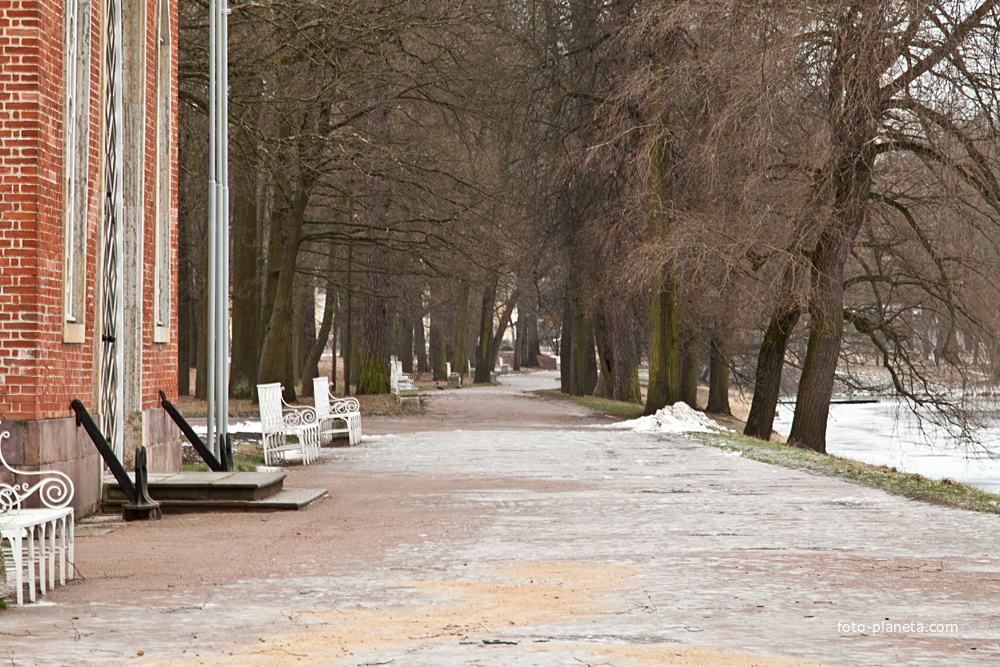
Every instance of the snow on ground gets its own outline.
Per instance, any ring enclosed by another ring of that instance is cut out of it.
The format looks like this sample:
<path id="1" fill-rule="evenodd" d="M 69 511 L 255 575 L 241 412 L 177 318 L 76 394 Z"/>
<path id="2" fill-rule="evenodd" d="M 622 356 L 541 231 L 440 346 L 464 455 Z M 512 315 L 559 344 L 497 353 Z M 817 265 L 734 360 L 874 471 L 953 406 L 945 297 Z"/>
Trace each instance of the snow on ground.
<path id="1" fill-rule="evenodd" d="M 240 422 L 230 423 L 229 428 L 229 433 L 255 433 L 259 435 L 261 432 L 261 421 L 244 421 Z M 195 424 L 191 427 L 197 435 L 204 435 L 207 433 L 207 426 L 203 424 Z"/>
<path id="2" fill-rule="evenodd" d="M 716 422 L 702 413 L 696 411 L 683 402 L 678 402 L 673 405 L 664 407 L 652 415 L 643 416 L 636 419 L 607 425 L 604 427 L 647 433 L 666 433 L 707 432 L 715 430 L 727 430 Z"/>

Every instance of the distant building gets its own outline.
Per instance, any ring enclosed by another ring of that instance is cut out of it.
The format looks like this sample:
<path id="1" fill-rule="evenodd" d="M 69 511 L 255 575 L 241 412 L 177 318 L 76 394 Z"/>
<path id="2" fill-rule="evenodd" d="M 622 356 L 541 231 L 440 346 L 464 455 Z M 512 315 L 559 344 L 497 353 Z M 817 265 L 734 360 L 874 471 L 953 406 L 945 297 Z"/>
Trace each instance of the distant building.
<path id="1" fill-rule="evenodd" d="M 70 474 L 76 485 L 76 508 L 82 512 L 97 505 L 103 464 L 83 429 L 77 429 L 69 402 L 78 397 L 90 410 L 128 468 L 136 446 L 149 448 L 150 470 L 180 469 L 180 434 L 156 404 L 159 389 L 176 398 L 177 322 L 177 0 L 6 0 L 0 4 L 0 422 L 12 434 L 2 452 L 15 467 L 58 469 Z"/>

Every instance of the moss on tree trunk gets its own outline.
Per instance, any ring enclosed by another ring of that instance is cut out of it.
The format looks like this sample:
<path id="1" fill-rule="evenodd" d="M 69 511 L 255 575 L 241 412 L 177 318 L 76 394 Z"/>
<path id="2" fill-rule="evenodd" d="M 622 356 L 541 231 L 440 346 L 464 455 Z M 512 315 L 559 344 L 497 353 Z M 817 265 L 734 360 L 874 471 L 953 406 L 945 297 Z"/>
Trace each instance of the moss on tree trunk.
<path id="1" fill-rule="evenodd" d="M 667 270 L 661 280 L 661 284 L 652 292 L 649 319 L 649 381 L 646 406 L 643 414 L 652 414 L 664 407 L 680 400 L 680 362 L 678 328 L 678 300 L 677 285 L 672 273 Z"/>

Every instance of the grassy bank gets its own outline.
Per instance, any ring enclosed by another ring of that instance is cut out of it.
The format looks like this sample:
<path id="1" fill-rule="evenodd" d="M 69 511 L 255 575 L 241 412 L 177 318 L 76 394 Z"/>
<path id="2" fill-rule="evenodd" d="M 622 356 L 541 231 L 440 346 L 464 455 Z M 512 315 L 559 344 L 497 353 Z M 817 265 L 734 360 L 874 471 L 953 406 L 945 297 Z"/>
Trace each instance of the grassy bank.
<path id="1" fill-rule="evenodd" d="M 239 472 L 256 472 L 257 467 L 265 464 L 262 443 L 256 439 L 245 440 L 235 439 L 233 443 L 233 455 L 234 471 Z M 207 471 L 207 466 L 192 447 L 183 447 L 183 471 Z"/>
<path id="2" fill-rule="evenodd" d="M 733 434 L 711 433 L 693 433 L 688 436 L 706 445 L 738 453 L 746 458 L 783 467 L 836 477 L 864 486 L 883 490 L 889 493 L 921 501 L 952 506 L 970 510 L 1000 514 L 1000 495 L 986 492 L 949 480 L 932 480 L 917 474 L 904 473 L 893 468 L 873 465 L 777 443 L 766 442 Z"/>
<path id="3" fill-rule="evenodd" d="M 1000 514 L 1000 495 L 983 491 L 949 480 L 932 480 L 917 474 L 904 473 L 892 468 L 874 465 L 772 442 L 766 442 L 730 433 L 690 433 L 689 437 L 706 445 L 738 453 L 746 458 L 783 467 L 836 477 L 861 485 L 916 500 L 976 511 Z M 558 390 L 545 390 L 537 393 L 558 397 L 602 413 L 624 419 L 632 419 L 641 415 L 644 406 L 591 397 L 578 397 L 561 394 Z M 735 420 L 726 420 L 726 427 L 735 428 L 741 425 Z"/>

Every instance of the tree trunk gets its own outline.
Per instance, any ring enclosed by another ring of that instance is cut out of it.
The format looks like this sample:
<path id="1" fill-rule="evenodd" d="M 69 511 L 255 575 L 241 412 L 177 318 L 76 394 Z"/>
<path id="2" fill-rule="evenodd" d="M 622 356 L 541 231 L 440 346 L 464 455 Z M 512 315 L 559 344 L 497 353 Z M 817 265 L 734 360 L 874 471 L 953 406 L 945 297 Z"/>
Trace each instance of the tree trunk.
<path id="1" fill-rule="evenodd" d="M 573 364 L 572 359 L 573 347 L 572 343 L 573 329 L 573 305 L 568 289 L 565 297 L 560 339 L 559 344 L 561 393 L 571 394 L 571 381 Z"/>
<path id="2" fill-rule="evenodd" d="M 430 322 L 429 342 L 430 344 L 430 357 L 431 369 L 433 373 L 433 379 L 438 382 L 447 381 L 445 339 L 439 317 L 432 312 Z"/>
<path id="3" fill-rule="evenodd" d="M 520 371 L 522 366 L 526 351 L 526 315 L 523 304 L 518 304 L 518 319 L 515 326 L 515 339 L 513 361 L 513 371 Z"/>
<path id="4" fill-rule="evenodd" d="M 680 399 L 693 409 L 698 410 L 697 394 L 698 380 L 701 368 L 698 358 L 697 340 L 692 337 L 685 341 L 681 358 L 681 376 Z"/>
<path id="5" fill-rule="evenodd" d="M 343 323 L 344 335 L 342 339 L 341 354 L 344 364 L 344 396 L 350 396 L 354 366 L 352 356 L 354 344 L 354 333 L 353 324 L 354 320 L 352 279 L 353 267 L 353 245 L 348 245 L 347 272 L 346 315 Z"/>
<path id="6" fill-rule="evenodd" d="M 284 224 L 278 224 L 276 229 L 284 231 L 284 240 L 279 250 L 272 248 L 272 253 L 279 252 L 281 258 L 274 286 L 273 300 L 258 367 L 257 377 L 259 383 L 282 382 L 285 400 L 289 402 L 296 400 L 291 355 L 292 351 L 291 328 L 293 317 L 293 288 L 303 220 L 309 197 L 307 189 L 302 187 L 294 205 L 284 216 L 274 216 L 284 220 Z M 272 237 L 273 245 L 277 237 Z"/>
<path id="7" fill-rule="evenodd" d="M 642 399 L 638 373 L 638 344 L 635 317 L 631 304 L 613 306 L 612 313 L 612 342 L 614 362 L 612 368 L 614 378 L 613 387 L 613 399 L 633 403 L 641 403 Z"/>
<path id="8" fill-rule="evenodd" d="M 414 323 L 412 319 L 402 314 L 400 316 L 400 330 L 401 336 L 399 358 L 402 363 L 404 374 L 413 375 L 414 371 Z"/>
<path id="9" fill-rule="evenodd" d="M 232 243 L 233 263 L 232 329 L 233 333 L 229 389 L 231 398 L 254 398 L 257 381 L 260 322 L 260 292 L 257 277 L 257 209 L 248 191 L 248 184 L 237 178 L 237 187 L 233 189 Z"/>
<path id="10" fill-rule="evenodd" d="M 304 372 L 304 364 L 307 351 L 311 349 L 315 333 L 314 313 L 311 307 L 312 300 L 310 297 L 311 287 L 299 285 L 294 289 L 294 296 L 292 336 L 292 370 L 294 381 L 297 387 Z"/>
<path id="11" fill-rule="evenodd" d="M 837 163 L 833 171 L 834 198 L 833 219 L 821 236 L 812 254 L 812 279 L 809 308 L 810 320 L 810 336 L 799 384 L 793 421 L 788 440 L 789 444 L 822 452 L 826 449 L 825 437 L 830 404 L 843 333 L 844 268 L 852 246 L 865 220 L 871 187 L 871 167 L 875 156 L 871 149 L 871 135 L 862 133 L 861 141 L 846 131 L 853 128 L 842 126 L 842 117 L 835 117 L 833 126 L 841 132 L 836 135 L 848 145 L 844 158 Z M 852 145 L 865 148 L 852 150 Z"/>
<path id="12" fill-rule="evenodd" d="M 356 334 L 353 339 L 350 351 L 352 373 L 350 379 L 350 384 L 356 388 L 360 378 L 360 373 L 362 349 L 361 336 Z"/>
<path id="13" fill-rule="evenodd" d="M 288 231 L 283 224 L 282 213 L 275 210 L 271 215 L 269 230 L 269 241 L 265 261 L 265 274 L 261 308 L 260 331 L 258 335 L 260 347 L 258 357 L 257 383 L 264 383 L 272 382 L 283 378 L 262 375 L 261 370 L 265 354 L 273 354 L 268 348 L 268 336 L 272 321 L 278 290 L 279 283 L 282 273 L 282 263 L 289 237 Z M 287 328 L 291 314 L 290 309 L 285 314 L 287 319 L 280 325 Z M 275 343 L 271 343 L 272 351 Z M 269 361 L 268 365 L 275 365 Z M 282 341 L 283 345 L 288 341 Z"/>
<path id="14" fill-rule="evenodd" d="M 366 286 L 361 364 L 356 390 L 358 395 L 390 393 L 389 363 L 390 359 L 389 345 L 390 325 L 387 300 L 388 286 L 388 249 L 379 244 L 380 238 L 375 238 L 375 245 L 370 248 Z M 389 187 L 380 177 L 370 183 L 371 190 L 367 197 L 367 207 L 368 227 L 372 230 L 382 230 L 388 228 L 389 200 Z M 367 115 L 368 133 L 378 143 L 385 141 L 389 133 L 389 108 L 383 97 L 381 106 Z"/>
<path id="15" fill-rule="evenodd" d="M 329 281 L 327 281 L 323 316 L 317 337 L 312 347 L 309 351 L 304 366 L 304 371 L 301 377 L 302 392 L 303 396 L 313 397 L 312 379 L 319 376 L 319 362 L 329 340 L 336 309 L 336 297 L 334 285 Z M 336 344 L 333 348 L 333 364 L 334 384 L 336 369 Z"/>
<path id="16" fill-rule="evenodd" d="M 597 381 L 597 365 L 595 357 L 595 349 L 593 324 L 583 305 L 577 302 L 573 306 L 573 322 L 572 345 L 572 372 L 570 378 L 570 391 L 571 395 L 584 396 L 592 394 Z"/>
<path id="17" fill-rule="evenodd" d="M 599 312 L 595 322 L 594 330 L 596 346 L 598 354 L 598 376 L 594 391 L 594 396 L 605 398 L 614 398 L 614 367 L 615 361 L 613 348 L 610 343 L 606 318 L 603 312 Z"/>
<path id="18" fill-rule="evenodd" d="M 190 315 L 191 305 L 191 300 L 185 285 L 179 285 L 177 292 L 178 298 L 177 316 L 178 322 L 177 348 L 178 358 L 177 376 L 178 380 L 178 396 L 185 396 L 190 394 L 191 348 L 192 324 Z"/>
<path id="19" fill-rule="evenodd" d="M 671 268 L 665 268 L 661 277 L 661 282 L 652 291 L 649 318 L 649 380 L 646 404 L 644 414 L 653 414 L 660 409 L 680 400 L 680 362 L 678 330 L 678 295 L 677 284 Z"/>
<path id="20" fill-rule="evenodd" d="M 710 361 L 709 394 L 706 411 L 710 413 L 731 415 L 729 399 L 729 366 L 728 345 L 718 336 L 713 336 L 710 341 Z"/>
<path id="21" fill-rule="evenodd" d="M 537 317 L 534 310 L 530 309 L 526 313 L 528 320 L 526 324 L 526 353 L 523 365 L 534 368 L 539 366 L 538 357 L 540 353 L 540 346 L 537 321 Z"/>
<path id="22" fill-rule="evenodd" d="M 499 325 L 496 333 L 492 338 L 489 361 L 491 370 L 497 365 L 499 353 L 503 338 L 503 335 L 509 326 L 512 315 L 516 302 L 516 295 L 512 295 L 510 300 L 506 303 L 500 318 Z"/>
<path id="23" fill-rule="evenodd" d="M 424 317 L 426 313 L 421 311 L 416 319 L 414 323 L 414 345 L 416 349 L 417 363 L 417 373 L 425 373 L 429 371 L 429 367 L 425 331 Z"/>
<path id="24" fill-rule="evenodd" d="M 495 304 L 498 282 L 498 278 L 494 275 L 489 277 L 483 291 L 482 304 L 479 331 L 479 341 L 476 354 L 476 368 L 474 382 L 478 384 L 488 384 L 491 380 L 490 374 L 493 368 L 490 358 L 490 354 L 493 347 L 493 319 L 495 311 Z"/>
<path id="25" fill-rule="evenodd" d="M 783 301 L 776 307 L 764 336 L 758 355 L 752 404 L 744 431 L 745 435 L 768 441 L 772 433 L 774 417 L 781 388 L 781 379 L 785 354 L 788 341 L 800 317 L 800 311 L 797 306 Z"/>
<path id="26" fill-rule="evenodd" d="M 681 376 L 679 342 L 679 299 L 677 278 L 673 262 L 668 262 L 661 268 L 656 280 L 652 286 L 649 313 L 649 342 L 648 346 L 649 380 L 644 414 L 653 414 L 660 409 L 680 400 Z M 652 238 L 667 242 L 670 230 L 669 217 L 664 206 L 668 198 L 670 147 L 665 138 L 655 140 L 650 153 L 647 177 L 650 233 Z M 659 111 L 653 114 L 659 122 Z"/>
<path id="27" fill-rule="evenodd" d="M 461 375 L 466 376 L 466 363 L 468 359 L 467 353 L 466 342 L 468 335 L 468 303 L 471 288 L 469 282 L 463 279 L 459 281 L 458 296 L 456 308 L 456 313 L 454 337 L 452 347 L 452 371 Z"/>
<path id="28" fill-rule="evenodd" d="M 359 395 L 390 393 L 389 373 L 389 362 L 390 358 L 388 334 L 389 324 L 388 311 L 384 298 L 376 295 L 368 295 L 365 300 L 364 324 L 361 365 L 355 393 Z"/>
<path id="29" fill-rule="evenodd" d="M 367 293 L 365 301 L 361 367 L 356 390 L 357 395 L 390 393 L 389 363 L 390 359 L 389 342 L 390 326 L 388 306 L 385 295 L 388 287 L 386 270 L 388 262 L 385 248 L 375 245 L 371 250 L 370 268 L 367 274 Z M 379 210 L 383 208 L 385 204 L 376 204 Z M 379 219 L 384 218 L 383 212 Z"/>
<path id="30" fill-rule="evenodd" d="M 331 371 L 329 379 L 329 385 L 332 390 L 336 391 L 338 379 L 338 344 L 340 337 L 341 320 L 339 297 L 336 304 L 331 327 L 332 340 L 330 341 L 331 347 Z"/>
<path id="31" fill-rule="evenodd" d="M 771 437 L 776 410 L 781 388 L 781 380 L 785 355 L 788 341 L 800 317 L 801 312 L 796 294 L 795 275 L 803 269 L 801 261 L 793 261 L 784 271 L 780 293 L 760 347 L 755 374 L 755 383 L 751 407 L 743 434 L 767 441 Z"/>
<path id="32" fill-rule="evenodd" d="M 842 234 L 831 232 L 822 236 L 813 257 L 813 283 L 810 301 L 810 336 L 800 379 L 792 427 L 788 438 L 789 444 L 825 453 L 825 432 L 843 332 L 843 274 L 852 239 L 844 238 Z"/>
<path id="33" fill-rule="evenodd" d="M 207 366 L 208 334 L 207 329 L 208 313 L 206 289 L 202 289 L 200 298 L 194 302 L 194 312 L 199 313 L 196 324 L 197 338 L 196 381 L 195 398 L 202 400 L 207 400 Z M 207 280 L 207 242 L 205 242 L 202 260 L 202 267 Z M 204 281 L 203 286 L 208 284 Z"/>
<path id="34" fill-rule="evenodd" d="M 200 317 L 196 323 L 195 332 L 197 340 L 196 377 L 195 398 L 202 400 L 207 400 L 207 328 L 205 324 L 208 320 L 207 313 L 207 299 L 203 298 L 193 304 L 193 308 L 200 312 Z"/>
<path id="35" fill-rule="evenodd" d="M 402 335 L 401 331 L 402 327 L 402 317 L 389 308 L 389 347 L 390 357 L 400 361 L 402 363 L 401 343 Z"/>

